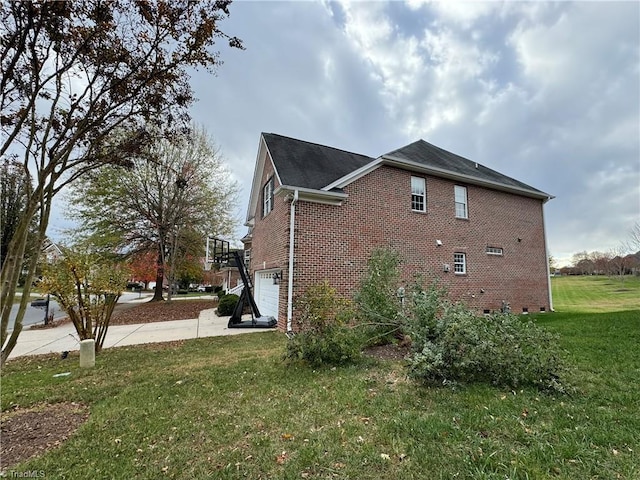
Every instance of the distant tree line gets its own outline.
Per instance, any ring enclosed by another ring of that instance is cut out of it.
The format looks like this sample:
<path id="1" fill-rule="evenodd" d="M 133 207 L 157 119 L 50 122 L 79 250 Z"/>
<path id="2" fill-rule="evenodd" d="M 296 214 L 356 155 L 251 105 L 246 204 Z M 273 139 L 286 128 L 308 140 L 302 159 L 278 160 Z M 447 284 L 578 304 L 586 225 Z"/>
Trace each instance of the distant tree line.
<path id="1" fill-rule="evenodd" d="M 615 251 L 603 252 L 597 251 L 589 252 L 585 251 L 579 252 L 573 255 L 571 265 L 559 269 L 560 273 L 564 275 L 606 275 L 610 276 L 619 275 L 629 275 L 633 274 L 640 275 L 640 252 L 625 254 L 621 254 Z"/>
<path id="2" fill-rule="evenodd" d="M 606 275 L 610 276 L 617 275 L 621 276 L 628 275 L 640 275 L 640 222 L 636 222 L 633 227 L 629 232 L 627 239 L 614 248 L 606 252 L 595 251 L 591 252 L 584 251 L 576 253 L 572 256 L 572 261 L 570 266 L 554 269 L 564 275 Z"/>

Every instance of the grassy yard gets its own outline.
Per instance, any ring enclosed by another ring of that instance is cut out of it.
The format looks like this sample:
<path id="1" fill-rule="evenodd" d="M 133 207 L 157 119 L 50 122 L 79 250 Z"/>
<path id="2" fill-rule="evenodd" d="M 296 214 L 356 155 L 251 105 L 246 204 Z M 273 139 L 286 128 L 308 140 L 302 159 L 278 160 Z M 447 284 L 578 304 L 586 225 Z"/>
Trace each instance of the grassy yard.
<path id="1" fill-rule="evenodd" d="M 565 276 L 561 277 L 552 277 L 552 287 L 555 310 L 559 312 L 587 312 L 592 313 L 627 310 L 640 310 L 640 277 L 626 276 L 622 280 L 618 277 L 596 276 Z"/>
<path id="2" fill-rule="evenodd" d="M 51 356 L 12 360 L 2 372 L 2 417 L 17 406 L 28 407 L 44 403 L 75 402 L 89 406 L 90 418 L 68 441 L 41 457 L 10 468 L 16 471 L 43 471 L 47 478 L 94 479 L 98 478 L 343 479 L 640 479 L 640 355 L 640 310 L 600 313 L 559 313 L 539 315 L 537 321 L 558 334 L 574 368 L 567 378 L 576 390 L 566 395 L 548 395 L 529 389 L 513 391 L 480 385 L 456 389 L 420 387 L 407 379 L 401 362 L 368 360 L 354 367 L 314 370 L 284 366 L 281 357 L 287 337 L 277 332 L 194 340 L 179 344 L 115 348 L 100 353 L 95 370 L 79 370 L 77 355 L 64 360 Z M 71 371 L 65 378 L 52 375 Z"/>

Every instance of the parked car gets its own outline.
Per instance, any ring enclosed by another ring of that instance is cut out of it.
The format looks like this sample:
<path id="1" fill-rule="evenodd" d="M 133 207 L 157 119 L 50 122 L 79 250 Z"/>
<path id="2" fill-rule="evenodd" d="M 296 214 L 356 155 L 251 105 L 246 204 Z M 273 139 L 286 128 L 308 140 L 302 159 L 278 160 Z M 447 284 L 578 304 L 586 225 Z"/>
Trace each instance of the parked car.
<path id="1" fill-rule="evenodd" d="M 42 308 L 47 306 L 47 304 L 48 300 L 45 298 L 36 298 L 38 299 L 34 299 L 31 303 L 31 307 Z"/>

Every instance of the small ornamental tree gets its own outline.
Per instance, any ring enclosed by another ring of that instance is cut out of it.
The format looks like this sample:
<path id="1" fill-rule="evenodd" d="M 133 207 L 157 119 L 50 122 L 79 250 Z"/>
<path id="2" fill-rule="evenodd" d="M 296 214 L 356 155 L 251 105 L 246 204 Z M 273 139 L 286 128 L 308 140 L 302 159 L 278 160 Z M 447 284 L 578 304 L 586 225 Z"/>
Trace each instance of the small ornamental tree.
<path id="1" fill-rule="evenodd" d="M 397 294 L 400 283 L 400 268 L 401 259 L 399 253 L 389 248 L 379 248 L 374 250 L 367 264 L 367 270 L 360 282 L 359 290 L 355 293 L 355 302 L 358 308 L 358 312 L 370 343 L 389 343 L 393 338 L 402 336 L 404 320 L 402 314 L 402 304 Z"/>
<path id="2" fill-rule="evenodd" d="M 349 302 L 345 299 L 338 296 L 336 289 L 332 287 L 326 281 L 320 284 L 311 286 L 296 301 L 296 307 L 300 312 L 298 323 L 299 332 L 290 336 L 284 357 L 289 362 L 301 361 L 313 367 L 318 367 L 322 365 L 343 365 L 357 361 L 360 357 L 362 341 L 358 331 L 348 323 L 353 317 Z"/>
<path id="3" fill-rule="evenodd" d="M 87 252 L 75 252 L 65 248 L 64 257 L 43 267 L 43 277 L 38 283 L 38 288 L 43 292 L 53 296 L 72 321 L 80 340 L 94 339 L 96 352 L 101 350 L 106 336 L 113 310 L 125 287 L 130 272 L 122 265 Z"/>

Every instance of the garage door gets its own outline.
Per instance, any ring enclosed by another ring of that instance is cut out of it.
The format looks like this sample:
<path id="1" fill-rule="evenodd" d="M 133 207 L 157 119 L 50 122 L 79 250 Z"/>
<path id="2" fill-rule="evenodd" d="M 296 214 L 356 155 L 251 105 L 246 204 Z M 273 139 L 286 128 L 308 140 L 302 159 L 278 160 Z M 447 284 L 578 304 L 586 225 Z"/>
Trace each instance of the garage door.
<path id="1" fill-rule="evenodd" d="M 261 271 L 256 272 L 255 293 L 255 297 L 257 305 L 262 316 L 271 316 L 277 319 L 278 317 L 279 293 L 279 285 L 275 284 L 273 278 L 276 272 L 274 271 Z"/>

